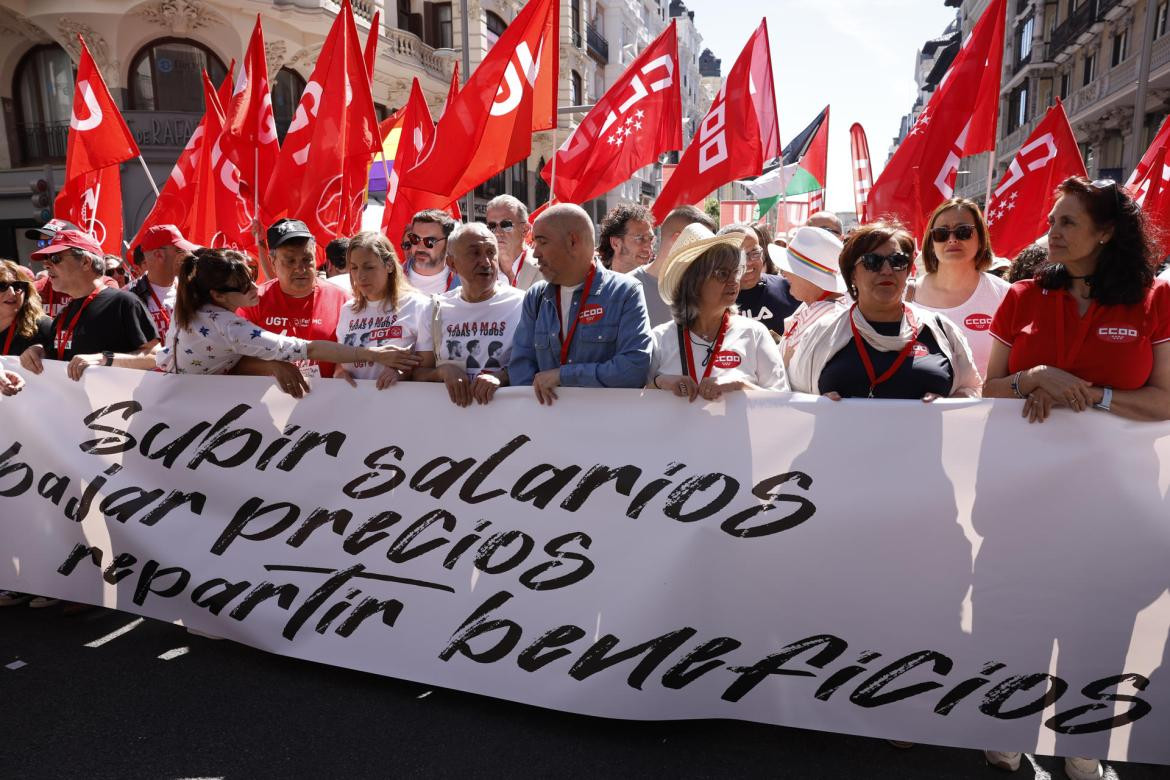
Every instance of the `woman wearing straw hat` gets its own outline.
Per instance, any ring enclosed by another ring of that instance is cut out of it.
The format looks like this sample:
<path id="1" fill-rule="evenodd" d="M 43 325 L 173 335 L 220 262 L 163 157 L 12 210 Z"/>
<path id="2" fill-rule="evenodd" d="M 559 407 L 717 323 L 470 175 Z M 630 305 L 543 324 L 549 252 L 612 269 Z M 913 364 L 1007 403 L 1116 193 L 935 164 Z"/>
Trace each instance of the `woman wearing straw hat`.
<path id="1" fill-rule="evenodd" d="M 846 303 L 844 296 L 846 290 L 839 266 L 839 257 L 843 246 L 841 240 L 826 229 L 808 226 L 797 229 L 786 248 L 773 244 L 768 247 L 769 255 L 789 284 L 790 294 L 802 303 L 786 322 L 780 347 L 786 366 L 794 352 L 803 331 L 812 323 L 823 317 L 837 314 Z"/>
<path id="2" fill-rule="evenodd" d="M 693 401 L 700 396 L 707 400 L 716 400 L 726 392 L 748 389 L 787 390 L 788 386 L 778 348 L 765 327 L 752 319 L 738 315 L 734 309 L 745 264 L 742 249 L 745 235 L 737 232 L 716 235 L 700 224 L 691 224 L 684 229 L 675 243 L 663 269 L 659 289 L 661 297 L 671 308 L 673 321 L 659 326 L 653 330 L 654 349 L 650 369 L 650 385 Z"/>
<path id="3" fill-rule="evenodd" d="M 899 223 L 878 221 L 853 232 L 841 251 L 839 267 L 853 304 L 806 327 L 788 365 L 793 390 L 827 396 L 836 400 L 846 397 L 934 400 L 939 397 L 978 397 L 981 381 L 964 336 L 948 318 L 902 300 L 914 252 L 914 239 Z"/>

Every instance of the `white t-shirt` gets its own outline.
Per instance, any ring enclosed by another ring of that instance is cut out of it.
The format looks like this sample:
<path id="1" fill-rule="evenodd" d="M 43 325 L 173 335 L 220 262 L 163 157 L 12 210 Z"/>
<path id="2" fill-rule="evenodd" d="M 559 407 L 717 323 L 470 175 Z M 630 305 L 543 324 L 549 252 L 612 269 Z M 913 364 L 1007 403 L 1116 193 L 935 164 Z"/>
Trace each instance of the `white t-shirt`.
<path id="1" fill-rule="evenodd" d="M 177 293 L 175 284 L 165 287 L 149 283 L 149 276 L 147 279 L 154 296 L 147 295 L 147 308 L 158 330 L 160 341 L 165 344 L 167 336 L 168 324 L 173 316 Z M 163 305 L 161 311 L 156 300 Z"/>
<path id="2" fill-rule="evenodd" d="M 571 286 L 560 286 L 559 288 L 561 319 L 561 338 L 562 342 L 567 338 L 568 330 L 571 324 L 571 318 L 568 316 L 572 305 L 572 300 L 574 293 L 582 287 L 582 284 Z"/>
<path id="3" fill-rule="evenodd" d="M 952 308 L 935 308 L 922 304 L 916 294 L 914 302 L 924 309 L 940 313 L 948 317 L 961 331 L 970 345 L 974 364 L 983 377 L 986 373 L 993 339 L 990 332 L 991 322 L 1002 300 L 1011 286 L 1008 282 L 988 273 L 981 273 L 979 283 L 973 293 L 964 303 Z"/>
<path id="4" fill-rule="evenodd" d="M 340 288 L 345 291 L 348 295 L 353 296 L 352 281 L 349 273 L 345 272 L 337 275 L 326 277 L 324 281 Z"/>
<path id="5" fill-rule="evenodd" d="M 710 376 L 745 380 L 765 389 L 787 391 L 789 387 L 779 349 L 766 328 L 759 322 L 740 315 L 732 315 L 719 352 L 710 356 L 713 365 Z M 654 348 L 650 368 L 648 385 L 660 374 L 687 374 L 686 358 L 681 355 L 677 325 L 673 322 L 660 325 L 653 329 Z M 707 367 L 704 363 L 713 345 L 692 331 L 689 335 L 697 375 L 700 382 Z"/>
<path id="6" fill-rule="evenodd" d="M 507 368 L 510 361 L 514 334 L 521 317 L 524 292 L 506 285 L 496 285 L 494 295 L 486 301 L 471 303 L 464 300 L 459 288 L 438 297 L 439 313 L 439 333 L 442 343 L 435 345 L 433 333 L 433 303 L 421 307 L 416 348 L 420 352 L 435 351 L 437 364 L 456 364 L 464 368 L 469 378 L 473 378 L 482 371 L 497 372 Z"/>
<path id="7" fill-rule="evenodd" d="M 222 374 L 228 372 L 244 355 L 271 360 L 286 361 L 308 360 L 308 341 L 296 337 L 273 333 L 223 308 L 208 305 L 198 309 L 187 328 L 180 329 L 176 322 L 169 331 L 166 346 L 156 354 L 156 364 L 162 371 L 193 374 Z"/>
<path id="8" fill-rule="evenodd" d="M 435 275 L 427 275 L 419 274 L 412 267 L 407 273 L 409 283 L 418 291 L 428 295 L 435 295 L 447 292 L 449 281 L 452 281 L 449 269 L 445 268 Z"/>
<path id="9" fill-rule="evenodd" d="M 407 292 L 400 296 L 400 304 L 397 311 L 389 310 L 388 301 L 368 302 L 361 312 L 355 311 L 356 302 L 350 301 L 341 309 L 336 332 L 337 343 L 359 347 L 371 347 L 389 345 L 405 348 L 413 348 L 417 340 L 420 317 L 429 312 L 429 299 L 415 292 Z M 377 379 L 384 368 L 379 364 L 367 362 L 341 364 L 356 379 Z"/>

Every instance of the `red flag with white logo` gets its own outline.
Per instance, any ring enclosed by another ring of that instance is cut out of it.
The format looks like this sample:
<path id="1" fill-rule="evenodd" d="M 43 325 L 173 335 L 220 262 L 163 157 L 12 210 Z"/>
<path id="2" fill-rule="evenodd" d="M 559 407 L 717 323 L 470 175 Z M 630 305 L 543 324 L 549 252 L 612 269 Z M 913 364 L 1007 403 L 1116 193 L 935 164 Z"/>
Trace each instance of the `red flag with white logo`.
<path id="1" fill-rule="evenodd" d="M 854 123 L 850 129 L 852 167 L 856 213 L 859 223 L 864 224 L 868 222 L 867 209 L 867 199 L 873 182 L 871 161 L 866 134 L 860 123 Z"/>
<path id="2" fill-rule="evenodd" d="M 118 254 L 122 251 L 122 209 L 119 164 L 141 154 L 136 143 L 114 102 L 84 40 L 79 37 L 81 52 L 76 79 L 67 148 L 64 184 L 56 196 L 53 217 L 70 221 L 94 235 L 105 251 Z"/>
<path id="3" fill-rule="evenodd" d="M 229 98 L 225 100 L 221 88 L 219 97 L 225 114 L 224 148 L 238 170 L 244 197 L 255 203 L 259 199 L 264 222 L 270 221 L 262 198 L 266 185 L 272 178 L 280 148 L 273 112 L 262 26 L 258 15 L 238 79 Z"/>
<path id="4" fill-rule="evenodd" d="M 1163 122 L 1150 146 L 1135 169 L 1126 186 L 1139 203 L 1157 232 L 1162 256 L 1170 255 L 1170 158 L 1170 117 Z"/>
<path id="5" fill-rule="evenodd" d="M 281 148 L 276 167 L 267 189 L 267 205 L 273 218 L 284 214 L 304 221 L 319 242 L 356 232 L 364 206 L 369 164 L 381 144 L 371 90 L 349 0 L 343 0 L 341 10 L 330 30 Z"/>
<path id="6" fill-rule="evenodd" d="M 996 255 L 1011 258 L 1046 232 L 1048 227 L 1047 218 L 1055 199 L 1054 191 L 1058 184 L 1071 176 L 1087 176 L 1079 148 L 1059 97 L 1017 153 L 994 191 L 985 211 L 992 247 Z"/>
<path id="7" fill-rule="evenodd" d="M 449 90 L 442 109 L 439 114 L 440 120 L 447 110 L 454 102 L 460 90 L 460 65 L 455 61 L 449 86 Z"/>
<path id="8" fill-rule="evenodd" d="M 417 78 L 413 82 L 411 91 L 406 105 L 399 113 L 401 120 L 401 134 L 387 189 L 386 206 L 383 215 L 383 232 L 396 245 L 416 212 L 426 209 L 449 210 L 456 219 L 460 218 L 458 207 L 449 208 L 452 204 L 450 197 L 418 189 L 415 183 L 417 174 L 411 169 L 421 153 L 431 141 L 435 132 L 435 126 Z"/>
<path id="9" fill-rule="evenodd" d="M 712 105 L 670 179 L 664 186 L 653 206 L 654 219 L 661 222 L 671 209 L 681 204 L 697 202 L 722 185 L 737 179 L 759 176 L 766 161 L 780 155 L 779 138 L 766 20 L 763 20 L 732 67 Z"/>
<path id="10" fill-rule="evenodd" d="M 981 17 L 925 108 L 874 184 L 869 194 L 867 212 L 870 219 L 888 216 L 897 217 L 917 235 L 922 235 L 928 216 L 940 202 L 953 197 L 956 178 L 962 157 L 993 149 L 998 112 L 1007 0 L 993 0 Z"/>
<path id="11" fill-rule="evenodd" d="M 371 84 L 373 82 L 380 25 L 381 10 L 376 10 L 367 37 L 366 44 L 363 51 L 363 57 L 367 73 L 367 77 Z"/>
<path id="12" fill-rule="evenodd" d="M 529 0 L 472 74 L 441 118 L 433 140 L 417 164 L 413 180 L 428 191 L 455 199 L 498 172 L 531 155 L 531 133 L 554 128 L 556 121 L 556 106 L 559 72 L 559 26 L 560 4 L 554 0 Z"/>
<path id="13" fill-rule="evenodd" d="M 663 152 L 682 148 L 681 103 L 676 23 L 672 21 L 665 31 L 641 53 L 588 114 L 555 154 L 555 182 L 552 177 L 554 164 L 551 160 L 539 174 L 554 187 L 553 196 L 560 202 L 583 203 L 623 183 L 637 170 L 656 161 Z"/>

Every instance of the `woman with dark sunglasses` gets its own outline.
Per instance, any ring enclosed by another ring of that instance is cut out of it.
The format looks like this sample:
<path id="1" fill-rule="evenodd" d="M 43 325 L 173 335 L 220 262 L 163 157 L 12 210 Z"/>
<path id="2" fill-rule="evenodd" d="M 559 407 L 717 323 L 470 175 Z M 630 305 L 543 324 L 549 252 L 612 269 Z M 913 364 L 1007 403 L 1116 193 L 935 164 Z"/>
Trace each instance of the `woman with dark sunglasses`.
<path id="1" fill-rule="evenodd" d="M 1091 182 L 1082 177 L 1072 177 L 1059 184 L 1057 200 L 1049 216 L 1049 262 L 1038 269 L 1034 279 L 1014 283 L 995 316 L 990 330 L 994 339 L 983 396 L 1024 398 L 1023 415 L 1033 422 L 1045 420 L 1056 406 L 1079 412 L 1092 408 L 1136 420 L 1170 420 L 1170 283 L 1153 277 L 1157 252 L 1145 214 L 1127 191 L 1111 180 Z"/>
<path id="2" fill-rule="evenodd" d="M 52 320 L 44 314 L 39 295 L 19 265 L 9 260 L 0 260 L 0 356 L 18 356 L 31 345 L 38 342 L 38 332 L 48 332 Z"/>
<path id="3" fill-rule="evenodd" d="M 960 330 L 970 345 L 976 366 L 983 375 L 986 371 L 992 340 L 989 330 L 992 318 L 1011 285 L 988 272 L 993 261 L 987 224 L 977 203 L 963 198 L 954 198 L 941 203 L 932 214 L 922 244 L 922 258 L 926 273 L 919 279 L 910 281 L 906 297 L 925 309 L 946 315 Z"/>
<path id="4" fill-rule="evenodd" d="M 169 373 L 226 374 L 245 356 L 283 362 L 311 359 L 335 363 L 371 362 L 407 371 L 419 361 L 410 351 L 390 346 L 371 348 L 352 346 L 319 340 L 310 341 L 265 330 L 237 315 L 237 309 L 256 305 L 259 293 L 241 254 L 223 250 L 203 248 L 183 260 L 178 277 L 174 321 L 168 333 L 166 345 L 157 355 L 157 367 Z M 304 391 L 298 372 L 278 372 L 275 376 L 281 389 L 297 398 Z"/>
<path id="5" fill-rule="evenodd" d="M 850 397 L 933 400 L 940 397 L 976 397 L 982 380 L 971 358 L 970 348 L 959 329 L 946 317 L 903 300 L 915 241 L 900 223 L 878 221 L 855 230 L 841 251 L 839 266 L 853 304 L 808 325 L 789 363 L 789 380 L 794 391 L 824 395 L 834 400 Z"/>

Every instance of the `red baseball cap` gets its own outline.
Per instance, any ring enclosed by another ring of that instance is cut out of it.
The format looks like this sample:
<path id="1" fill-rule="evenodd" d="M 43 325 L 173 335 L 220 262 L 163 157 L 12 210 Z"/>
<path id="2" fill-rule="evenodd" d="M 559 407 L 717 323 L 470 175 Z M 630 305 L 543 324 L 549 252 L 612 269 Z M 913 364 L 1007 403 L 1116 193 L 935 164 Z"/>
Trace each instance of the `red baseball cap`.
<path id="1" fill-rule="evenodd" d="M 71 248 L 83 250 L 101 257 L 104 253 L 102 247 L 90 234 L 77 230 L 66 229 L 57 231 L 48 245 L 32 253 L 31 258 L 39 258 L 44 256 L 61 252 Z"/>
<path id="2" fill-rule="evenodd" d="M 173 245 L 186 252 L 193 253 L 202 247 L 186 240 L 176 226 L 172 224 L 162 224 L 150 227 L 143 234 L 139 244 L 140 248 L 145 252 L 154 250 L 166 246 Z"/>

